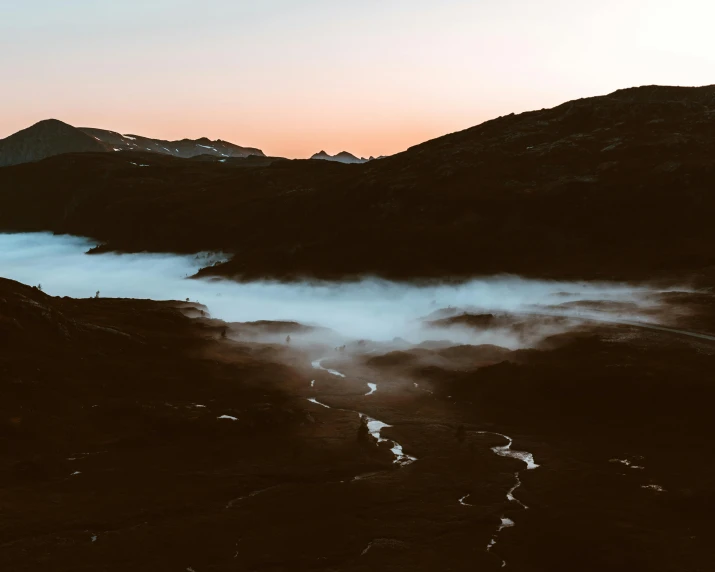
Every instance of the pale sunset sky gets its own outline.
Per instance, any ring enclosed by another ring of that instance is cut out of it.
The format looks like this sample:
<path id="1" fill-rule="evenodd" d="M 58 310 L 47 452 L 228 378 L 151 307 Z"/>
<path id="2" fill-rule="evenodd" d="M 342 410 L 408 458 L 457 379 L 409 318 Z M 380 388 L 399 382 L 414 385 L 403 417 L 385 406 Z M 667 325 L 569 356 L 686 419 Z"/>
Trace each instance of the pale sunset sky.
<path id="1" fill-rule="evenodd" d="M 90 126 L 166 139 L 209 137 L 260 148 L 268 155 L 305 158 L 322 149 L 332 154 L 345 150 L 361 156 L 393 154 L 425 140 L 469 127 L 499 115 L 553 106 L 571 99 L 605 94 L 620 88 L 649 84 L 702 85 L 715 83 L 715 0 L 366 0 L 349 2 L 337 0 L 0 0 L 0 138 L 50 116 L 80 127 Z"/>

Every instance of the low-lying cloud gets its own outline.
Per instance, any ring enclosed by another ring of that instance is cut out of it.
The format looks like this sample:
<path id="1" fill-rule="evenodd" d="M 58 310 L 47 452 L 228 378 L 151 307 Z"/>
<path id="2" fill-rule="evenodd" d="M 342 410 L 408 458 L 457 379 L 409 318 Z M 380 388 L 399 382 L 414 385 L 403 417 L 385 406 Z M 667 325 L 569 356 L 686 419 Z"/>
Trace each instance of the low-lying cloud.
<path id="1" fill-rule="evenodd" d="M 458 343 L 500 343 L 508 347 L 523 345 L 526 341 L 508 332 L 479 332 L 465 328 L 423 328 L 423 319 L 439 309 L 452 308 L 456 312 L 553 312 L 556 305 L 569 304 L 563 311 L 576 316 L 584 314 L 574 302 L 600 300 L 625 304 L 629 309 L 627 319 L 635 320 L 644 318 L 654 309 L 652 291 L 649 287 L 603 283 L 574 283 L 526 280 L 515 277 L 498 277 L 475 280 L 462 284 L 419 286 L 373 279 L 342 283 L 311 282 L 283 283 L 264 281 L 241 283 L 225 280 L 187 280 L 206 262 L 205 258 L 167 254 L 105 254 L 88 256 L 84 253 L 94 244 L 83 238 L 42 233 L 0 234 L 0 275 L 31 285 L 42 284 L 43 290 L 52 296 L 91 297 L 99 290 L 101 297 L 122 297 L 198 301 L 208 306 L 212 316 L 231 322 L 244 322 L 262 320 L 289 320 L 331 329 L 347 340 L 367 339 L 379 341 L 401 338 L 413 343 L 452 335 Z M 548 333 L 558 332 L 559 327 L 549 327 Z"/>

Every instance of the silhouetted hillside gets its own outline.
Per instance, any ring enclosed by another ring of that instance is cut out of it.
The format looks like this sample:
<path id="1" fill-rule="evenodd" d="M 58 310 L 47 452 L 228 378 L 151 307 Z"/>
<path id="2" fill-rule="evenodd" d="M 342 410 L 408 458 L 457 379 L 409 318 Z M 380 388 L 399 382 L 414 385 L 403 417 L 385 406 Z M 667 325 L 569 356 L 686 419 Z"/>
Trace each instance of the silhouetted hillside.
<path id="1" fill-rule="evenodd" d="M 47 229 L 91 236 L 116 249 L 188 251 L 214 249 L 237 253 L 232 261 L 205 271 L 230 276 L 331 277 L 372 274 L 401 279 L 462 277 L 503 272 L 545 277 L 642 279 L 656 277 L 714 277 L 715 207 L 715 87 L 683 88 L 648 86 L 566 103 L 555 108 L 507 116 L 416 146 L 400 154 L 353 167 L 327 161 L 277 161 L 267 166 L 241 167 L 218 163 L 184 162 L 167 157 L 142 162 L 129 153 L 61 156 L 39 163 L 0 170 L 0 229 Z"/>

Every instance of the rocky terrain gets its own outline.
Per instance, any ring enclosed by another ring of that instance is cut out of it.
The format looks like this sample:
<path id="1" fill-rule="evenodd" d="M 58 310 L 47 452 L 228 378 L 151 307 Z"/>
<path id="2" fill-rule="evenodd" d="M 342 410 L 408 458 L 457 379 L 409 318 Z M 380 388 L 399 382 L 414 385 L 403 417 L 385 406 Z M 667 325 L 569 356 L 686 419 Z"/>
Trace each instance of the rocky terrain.
<path id="1" fill-rule="evenodd" d="M 596 299 L 552 304 L 537 314 L 436 307 L 420 321 L 440 333 L 455 328 L 495 343 L 453 343 L 442 333 L 425 342 L 352 340 L 333 343 L 329 329 L 289 321 L 221 322 L 202 302 L 50 297 L 39 289 L 0 278 L 0 509 L 0 569 L 16 571 L 292 571 L 515 570 L 529 572 L 640 570 L 645 572 L 704 571 L 711 569 L 715 471 L 711 454 L 711 410 L 715 395 L 715 299 L 711 290 L 654 292 L 649 324 L 612 319 L 633 309 L 626 303 Z M 505 272 L 545 278 L 646 280 L 714 286 L 715 88 L 643 87 L 506 117 L 414 147 L 402 154 L 362 164 L 231 155 L 228 146 L 192 157 L 146 151 L 129 135 L 123 152 L 99 152 L 97 139 L 57 121 L 13 141 L 12 161 L 33 161 L 66 143 L 63 154 L 0 169 L 0 230 L 46 230 L 94 237 L 101 251 L 229 252 L 232 259 L 203 269 L 200 276 L 343 279 L 370 274 L 404 280 L 448 280 Z M 610 313 L 611 321 L 568 317 L 569 311 Z M 518 351 L 497 345 L 504 332 L 523 343 Z"/>
<path id="2" fill-rule="evenodd" d="M 231 261 L 206 272 L 245 278 L 258 276 L 339 278 L 356 275 L 373 274 L 397 279 L 456 278 L 505 272 L 531 276 L 596 279 L 691 279 L 711 285 L 715 277 L 713 253 L 715 198 L 711 190 L 715 182 L 715 87 L 683 88 L 648 86 L 566 103 L 555 108 L 502 117 L 464 131 L 426 142 L 398 155 L 359 165 L 343 165 L 329 161 L 274 161 L 258 164 L 184 161 L 167 156 L 135 152 L 64 155 L 33 164 L 0 169 L 0 228 L 7 230 L 48 230 L 91 236 L 109 249 L 190 252 L 215 249 L 235 254 Z"/>
<path id="3" fill-rule="evenodd" d="M 215 565 L 266 566 L 281 570 L 283 560 L 298 569 L 328 553 L 320 552 L 341 530 L 329 532 L 328 504 L 307 501 L 314 495 L 331 499 L 334 482 L 362 473 L 391 467 L 390 456 L 376 447 L 367 450 L 357 440 L 358 418 L 337 418 L 333 432 L 315 420 L 315 406 L 296 393 L 309 385 L 305 374 L 281 363 L 282 347 L 238 345 L 221 337 L 225 326 L 201 318 L 202 305 L 151 301 L 53 298 L 15 282 L 0 279 L 0 378 L 4 396 L 0 410 L 0 475 L 4 521 L 0 529 L 0 563 L 5 570 L 104 570 L 172 568 L 206 570 Z M 315 530 L 312 549 L 298 533 L 276 550 L 274 535 L 294 525 L 292 519 Z M 273 511 L 252 506 L 252 496 L 267 489 L 273 491 Z M 364 531 L 348 542 L 357 542 Z"/>
<path id="4" fill-rule="evenodd" d="M 302 337 L 315 331 L 291 322 L 228 324 L 210 318 L 209 309 L 198 302 L 154 302 L 146 300 L 52 298 L 35 288 L 0 279 L 0 379 L 4 397 L 0 406 L 1 484 L 0 566 L 16 571 L 147 570 L 348 570 L 469 570 L 570 571 L 637 570 L 652 572 L 710 569 L 715 464 L 709 455 L 715 341 L 632 326 L 582 323 L 527 350 L 430 342 L 413 347 L 358 340 L 339 350 Z M 674 293 L 663 295 L 663 304 L 676 304 L 670 327 L 703 331 L 715 324 L 713 295 Z M 502 315 L 472 315 L 445 309 L 425 318 L 485 331 L 497 324 L 521 332 L 538 327 L 540 318 Z"/>
<path id="5" fill-rule="evenodd" d="M 177 141 L 168 141 L 148 138 L 137 135 L 124 135 L 111 131 L 92 128 L 77 128 L 53 118 L 39 122 L 0 141 L 0 167 L 35 162 L 46 158 L 68 153 L 138 151 L 189 158 L 205 155 L 219 158 L 265 156 L 260 149 L 241 147 L 222 140 L 212 141 L 206 138 L 196 140 L 184 139 Z"/>

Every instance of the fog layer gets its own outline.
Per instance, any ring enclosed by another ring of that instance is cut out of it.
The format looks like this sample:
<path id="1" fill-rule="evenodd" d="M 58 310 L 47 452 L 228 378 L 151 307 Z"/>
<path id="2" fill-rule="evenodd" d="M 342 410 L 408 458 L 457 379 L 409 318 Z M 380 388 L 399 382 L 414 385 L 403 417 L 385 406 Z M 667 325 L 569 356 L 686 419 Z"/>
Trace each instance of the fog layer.
<path id="1" fill-rule="evenodd" d="M 204 280 L 186 279 L 207 263 L 205 256 L 184 256 L 169 254 L 117 254 L 85 255 L 86 250 L 95 245 L 83 238 L 42 233 L 0 234 L 0 275 L 31 285 L 41 284 L 44 291 L 52 296 L 93 297 L 98 290 L 101 297 L 120 297 L 198 301 L 208 306 L 212 316 L 231 322 L 266 320 L 289 320 L 329 328 L 348 339 L 390 340 L 400 337 L 415 343 L 427 339 L 435 339 L 435 332 L 422 331 L 419 320 L 439 309 L 452 307 L 477 312 L 553 312 L 553 306 L 588 300 L 600 300 L 629 303 L 628 315 L 618 314 L 619 318 L 635 320 L 644 319 L 652 308 L 652 290 L 646 287 L 604 283 L 571 283 L 527 280 L 514 277 L 498 277 L 475 280 L 459 285 L 416 286 L 373 279 L 341 283 L 311 282 L 295 283 L 259 282 L 241 283 L 225 280 Z M 487 335 L 457 329 L 454 333 L 460 343 L 497 343 L 511 348 L 520 344 L 514 339 L 493 339 Z M 585 315 L 574 309 L 566 309 L 573 315 Z"/>

